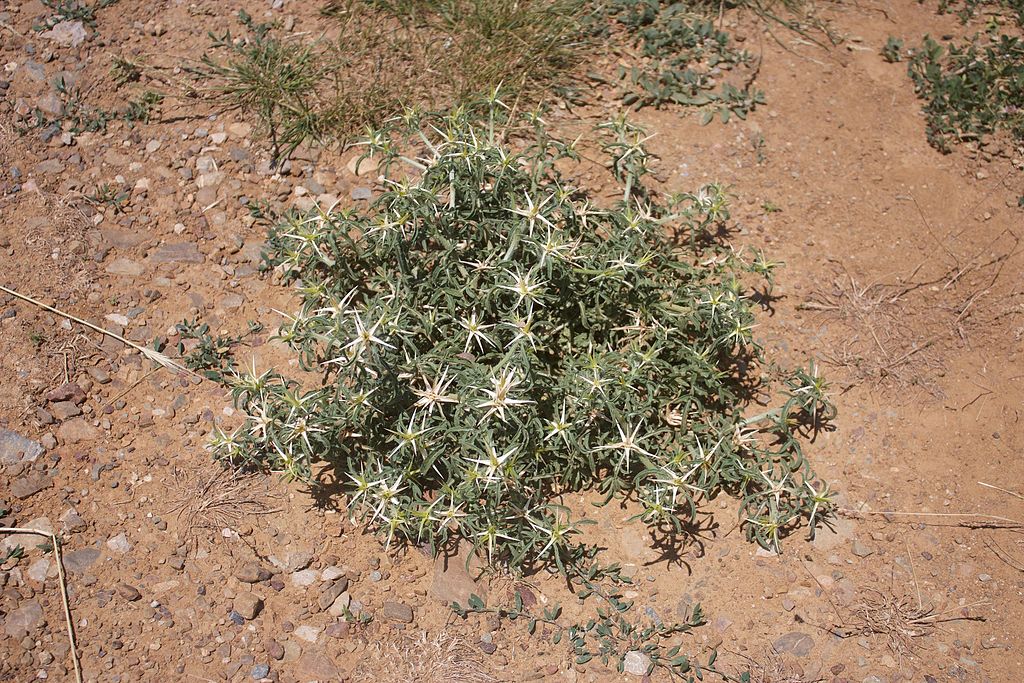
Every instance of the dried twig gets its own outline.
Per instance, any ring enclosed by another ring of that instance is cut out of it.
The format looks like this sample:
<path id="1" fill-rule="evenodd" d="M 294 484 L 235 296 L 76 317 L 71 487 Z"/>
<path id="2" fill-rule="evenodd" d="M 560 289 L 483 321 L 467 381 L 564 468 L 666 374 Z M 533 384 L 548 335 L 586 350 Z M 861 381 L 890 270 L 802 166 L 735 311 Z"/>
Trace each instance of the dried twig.
<path id="1" fill-rule="evenodd" d="M 1024 522 L 1009 518 L 981 513 L 943 513 L 921 512 L 889 511 L 865 511 L 846 508 L 837 508 L 837 512 L 853 516 L 864 515 L 902 516 L 930 517 L 978 519 L 989 520 L 985 522 L 961 522 L 956 525 L 972 528 L 1024 528 Z"/>
<path id="2" fill-rule="evenodd" d="M 978 484 L 985 487 L 1000 491 L 1007 494 L 1022 500 L 1024 500 L 1024 495 L 1022 495 L 1013 491 L 999 487 L 994 485 L 979 481 Z"/>
<path id="3" fill-rule="evenodd" d="M 197 377 L 201 376 L 165 355 L 157 351 L 132 342 L 123 337 L 77 317 L 41 302 L 7 287 L 0 285 L 0 290 L 15 297 L 86 327 L 116 340 L 139 351 L 145 356 L 163 367 L 176 373 L 181 372 L 193 375 Z"/>
<path id="4" fill-rule="evenodd" d="M 82 683 L 83 679 L 81 666 L 78 655 L 74 627 L 71 612 L 59 540 L 56 534 L 31 528 L 9 527 L 1 527 L 0 534 L 32 534 L 42 536 L 50 539 L 51 546 L 56 560 L 61 597 L 64 609 L 64 613 L 70 645 L 70 650 L 75 676 L 76 683 Z"/>

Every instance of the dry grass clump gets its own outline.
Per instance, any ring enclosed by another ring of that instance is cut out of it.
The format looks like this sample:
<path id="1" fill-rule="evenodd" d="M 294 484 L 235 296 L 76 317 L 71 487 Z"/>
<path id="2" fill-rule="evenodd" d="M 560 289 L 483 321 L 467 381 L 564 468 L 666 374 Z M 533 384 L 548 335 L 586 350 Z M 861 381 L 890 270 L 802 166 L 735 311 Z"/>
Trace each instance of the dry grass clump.
<path id="1" fill-rule="evenodd" d="M 218 532 L 225 528 L 234 528 L 244 521 L 250 522 L 261 516 L 276 512 L 269 503 L 273 498 L 264 476 L 237 472 L 218 465 L 210 465 L 197 471 L 193 467 L 188 470 L 174 469 L 174 490 L 171 506 L 167 513 L 175 515 L 183 527 L 182 535 L 187 545 L 194 545 L 198 540 L 200 533 L 206 531 Z"/>
<path id="2" fill-rule="evenodd" d="M 192 92 L 223 106 L 255 114 L 270 138 L 276 157 L 286 157 L 303 143 L 345 142 L 369 126 L 376 126 L 408 107 L 431 109 L 452 106 L 500 86 L 513 97 L 526 93 L 533 99 L 564 76 L 581 57 L 578 45 L 584 3 L 580 0 L 526 0 L 510 3 L 481 0 L 331 0 L 322 9 L 324 33 L 314 39 L 305 34 L 282 35 L 273 24 L 254 24 L 249 15 L 239 16 L 248 31 L 244 39 L 223 35 L 193 71 L 196 81 Z"/>
<path id="3" fill-rule="evenodd" d="M 415 638 L 409 637 L 389 642 L 374 642 L 373 647 L 377 655 L 365 661 L 376 663 L 371 666 L 360 667 L 353 675 L 356 683 L 406 683 L 410 681 L 421 683 L 489 683 L 496 680 L 486 672 L 479 652 L 463 637 L 445 629 L 432 638 L 424 633 Z"/>

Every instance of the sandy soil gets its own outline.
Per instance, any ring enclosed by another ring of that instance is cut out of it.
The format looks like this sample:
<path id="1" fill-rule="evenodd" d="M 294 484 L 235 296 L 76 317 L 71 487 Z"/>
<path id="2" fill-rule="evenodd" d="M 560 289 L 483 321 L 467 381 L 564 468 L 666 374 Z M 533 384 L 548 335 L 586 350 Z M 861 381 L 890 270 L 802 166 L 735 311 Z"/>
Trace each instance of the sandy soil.
<path id="1" fill-rule="evenodd" d="M 749 46 L 764 55 L 758 82 L 769 98 L 746 122 L 700 127 L 691 112 L 643 110 L 635 116 L 652 131 L 658 181 L 670 191 L 721 180 L 735 196 L 736 246 L 758 246 L 785 263 L 776 299 L 756 330 L 768 349 L 793 364 L 815 357 L 831 379 L 840 418 L 809 449 L 817 470 L 839 490 L 840 515 L 814 542 L 793 535 L 779 557 L 757 550 L 736 529 L 736 501 L 718 500 L 705 536 L 666 558 L 620 508 L 600 510 L 602 544 L 636 577 L 636 603 L 668 620 L 700 601 L 709 621 L 682 641 L 696 655 L 719 647 L 721 667 L 766 681 L 1016 681 L 1024 678 L 1024 540 L 1023 521 L 1024 259 L 1020 246 L 1024 176 L 1007 159 L 981 160 L 962 150 L 943 156 L 930 147 L 904 65 L 884 63 L 877 51 L 890 34 L 907 38 L 969 31 L 925 2 L 832 5 L 823 12 L 844 43 L 826 52 L 776 27 L 778 42 L 747 18 L 738 22 Z M 211 463 L 203 447 L 213 421 L 235 419 L 220 388 L 155 370 L 130 348 L 0 293 L 0 508 L 9 510 L 1 522 L 62 531 L 71 605 L 85 678 L 92 681 L 402 680 L 605 681 L 628 679 L 594 662 L 578 666 L 542 633 L 481 617 L 458 620 L 442 601 L 477 591 L 494 604 L 508 603 L 517 585 L 502 576 L 476 581 L 455 562 L 445 565 L 414 549 L 392 554 L 303 487 L 260 476 L 234 481 Z M 292 18 L 296 31 L 316 29 L 316 7 L 297 4 L 125 1 L 99 12 L 95 35 L 73 48 L 31 31 L 46 9 L 34 0 L 0 7 L 0 55 L 6 65 L 0 110 L 0 282 L 144 344 L 197 314 L 217 328 L 239 333 L 250 318 L 274 328 L 292 297 L 255 271 L 264 230 L 250 218 L 243 197 L 302 203 L 315 196 L 356 204 L 351 192 L 373 183 L 346 170 L 347 157 L 329 151 L 292 159 L 289 173 L 276 174 L 251 122 L 193 101 L 168 99 L 153 122 L 70 137 L 44 130 L 15 133 L 16 114 L 52 104 L 52 81 L 63 74 L 92 104 L 116 104 L 109 69 L 113 53 L 145 58 L 151 85 L 167 90 L 208 44 L 207 31 L 228 29 L 242 4 L 256 17 Z M 0 570 L 0 680 L 73 680 L 53 558 L 23 539 L 27 557 Z M 123 213 L 80 201 L 105 182 L 128 193 Z M 556 578 L 533 576 L 526 585 L 541 602 L 571 600 Z M 606 116 L 611 100 L 552 117 L 564 129 Z M 263 336 L 249 352 L 263 365 L 286 359 Z M 342 603 L 374 617 L 366 626 L 339 619 Z"/>

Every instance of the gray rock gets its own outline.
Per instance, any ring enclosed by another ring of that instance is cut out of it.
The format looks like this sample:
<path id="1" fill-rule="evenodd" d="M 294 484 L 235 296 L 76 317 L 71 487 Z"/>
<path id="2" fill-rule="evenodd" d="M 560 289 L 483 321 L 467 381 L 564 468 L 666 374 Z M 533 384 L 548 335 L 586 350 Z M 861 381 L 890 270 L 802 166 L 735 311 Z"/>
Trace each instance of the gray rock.
<path id="1" fill-rule="evenodd" d="M 317 572 L 312 569 L 307 569 L 305 570 L 297 571 L 291 575 L 291 581 L 293 585 L 300 587 L 308 587 L 317 581 Z"/>
<path id="2" fill-rule="evenodd" d="M 241 307 L 245 301 L 244 297 L 238 294 L 227 294 L 221 301 L 221 306 L 226 309 L 235 309 Z"/>
<path id="3" fill-rule="evenodd" d="M 193 243 L 189 242 L 183 243 L 171 243 L 162 245 L 149 255 L 150 260 L 157 263 L 203 263 L 204 257 L 199 251 L 197 246 Z"/>
<path id="4" fill-rule="evenodd" d="M 0 547 L 11 550 L 17 547 L 30 548 L 47 543 L 47 538 L 37 534 L 26 533 L 24 534 L 14 534 L 5 536 Z M 49 518 L 44 516 L 35 518 L 19 526 L 23 528 L 33 529 L 39 531 L 47 533 L 53 533 L 53 528 Z"/>
<path id="5" fill-rule="evenodd" d="M 4 631 L 10 637 L 20 636 L 25 633 L 32 633 L 43 623 L 43 611 L 38 601 L 30 600 L 8 614 L 4 621 Z"/>
<path id="6" fill-rule="evenodd" d="M 412 623 L 414 616 L 412 608 L 406 604 L 392 601 L 388 601 L 383 604 L 382 613 L 387 620 L 403 623 Z"/>
<path id="7" fill-rule="evenodd" d="M 131 231 L 112 228 L 101 228 L 100 233 L 104 241 L 111 246 L 117 249 L 130 249 L 140 244 L 146 240 L 148 235 L 143 231 L 135 230 Z"/>
<path id="8" fill-rule="evenodd" d="M 301 570 L 305 570 L 312 562 L 314 556 L 312 552 L 307 550 L 302 550 L 288 553 L 287 558 L 287 570 L 293 573 Z"/>
<path id="9" fill-rule="evenodd" d="M 125 533 L 120 533 L 108 539 L 106 543 L 107 547 L 116 552 L 123 554 L 128 552 L 131 550 L 132 546 L 128 540 Z"/>
<path id="10" fill-rule="evenodd" d="M 56 94 L 49 92 L 40 97 L 37 101 L 37 107 L 45 113 L 49 114 L 55 118 L 61 117 L 64 113 L 64 104 Z M 63 166 L 57 159 L 37 164 L 36 169 L 37 174 L 45 174 L 59 172 L 63 170 Z"/>
<path id="11" fill-rule="evenodd" d="M 68 572 L 78 574 L 82 574 L 99 559 L 101 555 L 101 551 L 94 547 L 89 547 L 84 549 L 68 552 L 63 555 L 63 563 Z"/>
<path id="12" fill-rule="evenodd" d="M 68 382 L 57 387 L 47 392 L 46 398 L 50 403 L 69 401 L 78 404 L 83 403 L 87 396 L 81 386 L 74 382 Z"/>
<path id="13" fill-rule="evenodd" d="M 34 472 L 22 477 L 20 477 L 14 481 L 10 488 L 12 495 L 20 499 L 26 499 L 52 485 L 52 478 L 42 473 Z"/>
<path id="14" fill-rule="evenodd" d="M 651 660 L 648 655 L 639 651 L 633 650 L 626 653 L 623 663 L 624 665 L 624 672 L 637 676 L 645 676 L 651 665 Z"/>
<path id="15" fill-rule="evenodd" d="M 863 558 L 871 555 L 875 552 L 873 549 L 857 540 L 855 540 L 852 546 L 852 551 L 855 556 Z"/>
<path id="16" fill-rule="evenodd" d="M 372 192 L 370 188 L 362 187 L 356 187 L 351 190 L 351 196 L 353 200 L 370 200 L 372 197 Z"/>
<path id="17" fill-rule="evenodd" d="M 258 680 L 265 678 L 269 675 L 270 670 L 270 666 L 266 664 L 256 664 L 251 670 L 250 674 L 253 679 Z"/>
<path id="18" fill-rule="evenodd" d="M 38 34 L 42 37 L 53 41 L 64 47 L 77 47 L 87 39 L 87 33 L 82 21 L 63 21 L 56 24 L 48 31 Z"/>
<path id="19" fill-rule="evenodd" d="M 780 653 L 789 653 L 799 657 L 807 657 L 814 648 L 814 642 L 810 635 L 800 632 L 795 631 L 786 634 L 777 639 L 773 644 L 774 649 Z"/>
<path id="20" fill-rule="evenodd" d="M 331 605 L 328 610 L 329 615 L 336 617 L 343 617 L 350 612 L 350 606 L 352 602 L 350 594 L 346 591 L 341 593 Z"/>
<path id="21" fill-rule="evenodd" d="M 263 608 L 264 602 L 260 596 L 250 592 L 243 592 L 236 596 L 233 603 L 233 609 L 246 619 L 251 620 L 255 618 Z"/>
<path id="22" fill-rule="evenodd" d="M 88 527 L 85 521 L 74 508 L 70 508 L 60 517 L 64 530 L 70 532 L 78 532 L 83 531 Z"/>
<path id="23" fill-rule="evenodd" d="M 33 462 L 44 452 L 41 444 L 8 430 L 0 429 L 0 465 L 13 464 L 26 461 Z"/>

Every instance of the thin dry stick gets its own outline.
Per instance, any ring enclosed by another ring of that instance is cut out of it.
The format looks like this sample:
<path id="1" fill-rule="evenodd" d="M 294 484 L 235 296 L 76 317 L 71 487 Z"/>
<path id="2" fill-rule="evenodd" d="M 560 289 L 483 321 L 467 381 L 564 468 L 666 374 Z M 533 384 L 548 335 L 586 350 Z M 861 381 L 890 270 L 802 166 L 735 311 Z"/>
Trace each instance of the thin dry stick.
<path id="1" fill-rule="evenodd" d="M 75 635 L 61 553 L 59 542 L 56 534 L 30 528 L 4 527 L 0 529 L 0 534 L 19 534 L 24 533 L 37 535 L 49 538 L 56 559 L 61 596 L 63 604 L 68 635 L 70 643 L 70 650 L 75 676 L 76 683 L 82 683 L 83 679 L 80 661 L 78 655 Z"/>
<path id="2" fill-rule="evenodd" d="M 4 286 L 0 285 L 0 290 L 36 306 L 84 326 L 134 348 L 139 351 L 145 356 L 165 368 L 177 372 L 182 372 L 200 377 L 200 375 L 190 370 L 163 354 L 157 351 L 132 342 L 123 337 L 77 317 L 43 303 Z"/>
<path id="3" fill-rule="evenodd" d="M 1024 495 L 990 484 L 983 482 L 979 481 L 978 484 L 985 487 L 1000 491 L 1007 494 L 1020 499 L 1024 501 Z"/>
<path id="4" fill-rule="evenodd" d="M 1014 525 L 1024 527 L 1024 522 L 1008 518 L 981 513 L 942 513 L 920 512 L 886 511 L 865 511 L 846 508 L 837 508 L 837 511 L 854 515 L 877 515 L 910 516 L 949 517 L 974 518 L 979 518 L 992 520 Z"/>

